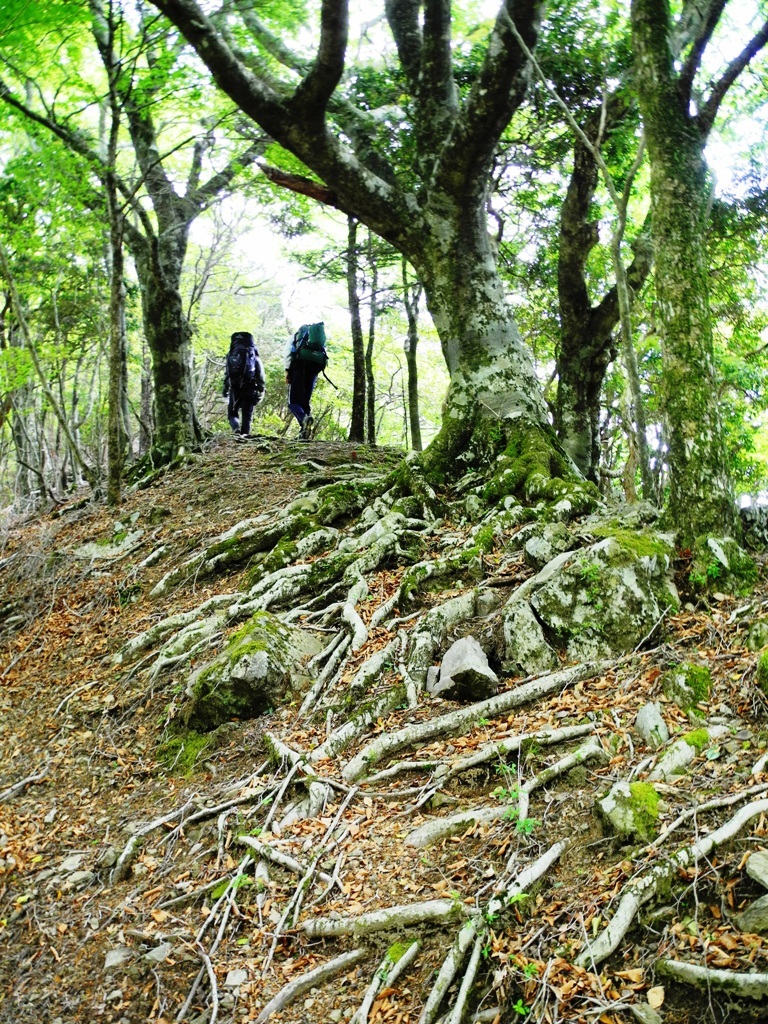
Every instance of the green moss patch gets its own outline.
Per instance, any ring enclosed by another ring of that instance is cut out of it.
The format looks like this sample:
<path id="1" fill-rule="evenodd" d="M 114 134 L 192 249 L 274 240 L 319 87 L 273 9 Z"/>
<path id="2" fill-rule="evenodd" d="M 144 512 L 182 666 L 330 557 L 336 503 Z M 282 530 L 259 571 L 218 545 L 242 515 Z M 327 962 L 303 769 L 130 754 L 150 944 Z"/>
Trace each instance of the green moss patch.
<path id="1" fill-rule="evenodd" d="M 169 770 L 184 775 L 190 774 L 198 760 L 205 751 L 213 748 L 215 739 L 210 735 L 203 735 L 194 730 L 190 730 L 181 734 L 171 737 L 160 744 L 157 751 L 158 758 Z"/>
<path id="2" fill-rule="evenodd" d="M 699 703 L 709 701 L 712 685 L 710 670 L 704 666 L 689 662 L 684 662 L 672 668 L 662 676 L 662 687 L 666 695 L 685 711 L 695 707 Z"/>
<path id="3" fill-rule="evenodd" d="M 755 678 L 756 683 L 764 695 L 768 696 L 768 651 L 764 651 L 760 656 L 757 663 Z"/>

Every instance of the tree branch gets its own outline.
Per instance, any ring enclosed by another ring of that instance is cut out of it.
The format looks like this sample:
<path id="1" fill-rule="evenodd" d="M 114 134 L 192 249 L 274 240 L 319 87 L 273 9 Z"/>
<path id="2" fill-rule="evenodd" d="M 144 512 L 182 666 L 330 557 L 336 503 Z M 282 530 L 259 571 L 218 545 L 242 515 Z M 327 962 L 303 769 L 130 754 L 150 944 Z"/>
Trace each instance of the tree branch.
<path id="1" fill-rule="evenodd" d="M 455 184 L 458 175 L 465 184 L 478 179 L 489 165 L 501 134 L 524 99 L 529 83 L 529 52 L 536 46 L 543 5 L 539 0 L 503 0 L 491 37 L 482 68 L 459 117 L 454 131 L 441 157 L 437 187 L 449 186 L 454 195 L 462 189 Z M 522 37 L 525 47 L 519 45 Z"/>
<path id="2" fill-rule="evenodd" d="M 322 204 L 343 210 L 336 192 L 320 182 L 282 170 L 273 166 L 262 163 L 259 165 L 261 170 L 269 180 L 280 187 L 309 197 Z"/>
<path id="3" fill-rule="evenodd" d="M 709 98 L 695 119 L 704 137 L 708 135 L 721 104 L 728 90 L 757 53 L 768 43 L 768 19 L 759 31 L 744 48 L 741 52 L 728 66 L 722 76 L 713 88 Z"/>
<path id="4" fill-rule="evenodd" d="M 419 75 L 421 64 L 423 39 L 419 22 L 420 0 L 386 0 L 385 7 L 387 20 L 394 39 L 400 61 L 405 74 L 410 93 L 414 96 L 418 96 L 419 86 Z"/>
<path id="5" fill-rule="evenodd" d="M 689 10 L 694 11 L 693 17 L 700 17 L 701 21 L 696 29 L 692 47 L 686 60 L 679 78 L 679 89 L 686 102 L 690 102 L 693 82 L 704 52 L 720 19 L 728 0 L 711 0 L 703 16 L 699 13 L 698 6 L 689 5 Z M 681 45 L 685 45 L 684 39 Z"/>
<path id="6" fill-rule="evenodd" d="M 340 80 L 343 72 L 348 33 L 348 0 L 322 0 L 320 40 L 316 58 L 309 72 L 299 85 L 289 103 L 291 110 L 300 112 L 300 119 L 309 124 L 322 124 L 329 100 Z"/>

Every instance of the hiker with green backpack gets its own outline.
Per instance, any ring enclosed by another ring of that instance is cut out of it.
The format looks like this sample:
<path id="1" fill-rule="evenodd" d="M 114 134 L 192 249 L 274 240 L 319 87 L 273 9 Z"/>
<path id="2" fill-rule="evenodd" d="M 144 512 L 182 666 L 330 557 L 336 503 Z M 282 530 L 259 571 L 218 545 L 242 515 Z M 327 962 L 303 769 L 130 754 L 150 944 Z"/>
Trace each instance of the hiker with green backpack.
<path id="1" fill-rule="evenodd" d="M 289 385 L 288 396 L 288 407 L 300 425 L 299 440 L 309 440 L 312 435 L 313 418 L 311 414 L 311 398 L 317 376 L 324 371 L 328 363 L 328 355 L 326 350 L 324 324 L 320 323 L 302 325 L 289 343 L 286 350 L 284 362 L 286 373 L 286 381 Z"/>

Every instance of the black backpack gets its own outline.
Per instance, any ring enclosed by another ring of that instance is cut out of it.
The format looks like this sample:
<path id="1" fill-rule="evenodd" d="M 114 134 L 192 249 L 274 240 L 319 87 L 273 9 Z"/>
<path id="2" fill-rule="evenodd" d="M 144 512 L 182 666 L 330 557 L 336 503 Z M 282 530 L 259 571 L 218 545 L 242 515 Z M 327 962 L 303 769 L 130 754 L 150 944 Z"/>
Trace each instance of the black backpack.
<path id="1" fill-rule="evenodd" d="M 257 367 L 258 353 L 252 337 L 248 335 L 242 335 L 233 340 L 227 358 L 227 367 L 231 388 L 240 393 L 253 389 L 257 382 Z"/>
<path id="2" fill-rule="evenodd" d="M 293 347 L 293 360 L 309 364 L 319 373 L 324 371 L 328 364 L 329 359 L 326 347 L 326 340 L 323 321 L 316 324 L 302 325 L 294 336 Z"/>

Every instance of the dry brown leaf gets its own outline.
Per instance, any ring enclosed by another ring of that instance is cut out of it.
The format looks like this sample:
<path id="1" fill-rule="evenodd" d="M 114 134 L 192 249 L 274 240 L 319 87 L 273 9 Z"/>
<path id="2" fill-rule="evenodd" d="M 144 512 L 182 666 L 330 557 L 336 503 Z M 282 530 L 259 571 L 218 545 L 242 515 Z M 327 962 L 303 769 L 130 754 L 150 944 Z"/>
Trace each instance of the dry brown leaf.
<path id="1" fill-rule="evenodd" d="M 647 992 L 647 1000 L 652 1009 L 658 1009 L 663 1005 L 665 997 L 665 991 L 663 986 L 655 986 Z"/>

